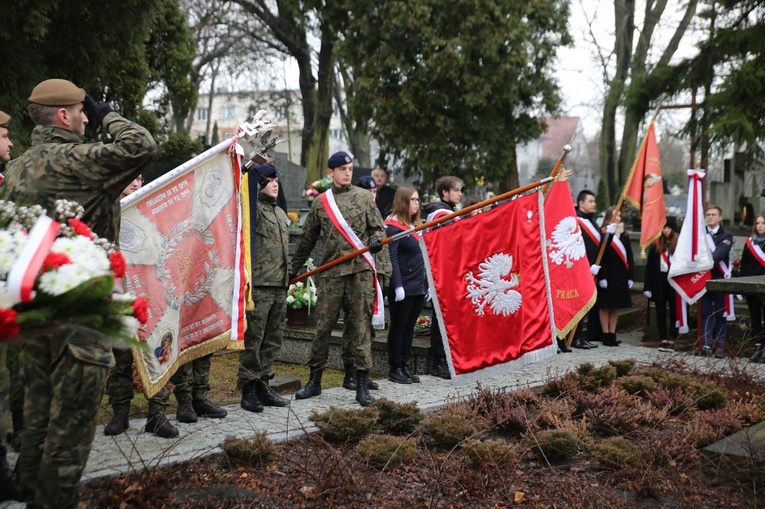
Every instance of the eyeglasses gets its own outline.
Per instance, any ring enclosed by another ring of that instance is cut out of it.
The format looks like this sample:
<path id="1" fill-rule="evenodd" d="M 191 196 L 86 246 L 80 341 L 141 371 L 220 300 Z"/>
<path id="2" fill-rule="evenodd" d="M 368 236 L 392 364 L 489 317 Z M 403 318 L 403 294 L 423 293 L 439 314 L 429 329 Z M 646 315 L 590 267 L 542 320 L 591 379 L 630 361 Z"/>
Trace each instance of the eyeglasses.
<path id="1" fill-rule="evenodd" d="M 420 198 L 410 198 L 410 201 L 415 202 L 420 202 Z"/>

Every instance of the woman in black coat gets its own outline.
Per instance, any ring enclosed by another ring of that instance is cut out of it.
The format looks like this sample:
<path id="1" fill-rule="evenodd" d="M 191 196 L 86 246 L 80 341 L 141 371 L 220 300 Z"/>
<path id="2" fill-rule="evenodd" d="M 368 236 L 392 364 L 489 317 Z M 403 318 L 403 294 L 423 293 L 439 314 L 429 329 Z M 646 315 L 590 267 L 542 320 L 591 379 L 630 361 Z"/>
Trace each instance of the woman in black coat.
<path id="1" fill-rule="evenodd" d="M 761 213 L 756 216 L 753 227 L 752 236 L 747 239 L 743 250 L 741 259 L 740 276 L 758 276 L 765 275 L 765 213 Z M 751 362 L 765 362 L 765 334 L 763 324 L 765 313 L 762 301 L 754 296 L 746 296 L 752 324 L 752 340 L 756 350 L 750 359 Z"/>
<path id="2" fill-rule="evenodd" d="M 390 323 L 388 336 L 389 370 L 388 380 L 404 384 L 416 383 L 420 381 L 419 377 L 410 372 L 408 364 L 410 357 L 415 325 L 419 316 L 428 287 L 423 256 L 419 244 L 420 234 L 414 234 L 392 242 L 388 246 L 393 270 L 388 292 Z M 392 214 L 385 220 L 387 236 L 392 236 L 403 231 L 409 230 L 420 224 L 420 199 L 417 191 L 412 187 L 400 186 L 393 199 Z"/>
<path id="3" fill-rule="evenodd" d="M 647 254 L 645 276 L 644 295 L 650 300 L 655 301 L 658 333 L 662 348 L 671 349 L 674 343 L 676 318 L 675 307 L 675 292 L 668 280 L 668 273 L 670 265 L 670 259 L 674 253 L 678 238 L 677 229 L 677 223 L 674 217 L 669 216 L 659 238 L 650 247 Z M 669 308 L 669 325 L 667 321 L 667 312 Z"/>
<path id="4" fill-rule="evenodd" d="M 624 225 L 618 213 L 614 221 L 617 225 L 616 231 L 606 248 L 601 263 L 601 268 L 598 273 L 598 291 L 597 302 L 600 308 L 599 313 L 600 321 L 603 333 L 603 345 L 608 346 L 619 346 L 616 337 L 616 328 L 618 316 L 618 309 L 632 307 L 630 289 L 633 283 L 633 256 L 628 235 L 625 231 Z M 611 221 L 615 208 L 610 206 L 605 215 L 603 225 L 608 225 Z"/>

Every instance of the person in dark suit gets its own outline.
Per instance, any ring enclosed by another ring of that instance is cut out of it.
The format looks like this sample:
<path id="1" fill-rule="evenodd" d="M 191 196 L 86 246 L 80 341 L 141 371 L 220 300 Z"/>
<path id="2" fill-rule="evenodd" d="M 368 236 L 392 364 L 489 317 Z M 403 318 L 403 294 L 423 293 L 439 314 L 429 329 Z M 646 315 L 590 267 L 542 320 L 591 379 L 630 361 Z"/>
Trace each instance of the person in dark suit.
<path id="1" fill-rule="evenodd" d="M 715 357 L 724 358 L 724 344 L 727 333 L 727 327 L 725 315 L 725 305 L 726 295 L 719 293 L 706 293 L 701 299 L 701 312 L 703 332 L 702 336 L 703 342 L 701 356 L 711 356 L 713 347 Z M 705 218 L 707 223 L 706 232 L 709 242 L 711 238 L 710 248 L 714 247 L 712 253 L 714 264 L 711 275 L 712 279 L 718 279 L 730 277 L 730 251 L 734 241 L 732 233 L 724 229 L 721 224 L 723 217 L 721 208 L 716 205 L 709 205 L 705 211 Z"/>
<path id="2" fill-rule="evenodd" d="M 380 168 L 376 168 L 370 173 L 375 182 L 377 189 L 375 201 L 383 219 L 387 218 L 390 214 L 396 192 L 396 189 L 388 185 L 387 184 L 387 174 L 385 170 Z"/>
<path id="3" fill-rule="evenodd" d="M 765 275 L 765 213 L 761 213 L 754 218 L 752 234 L 746 241 L 741 258 L 740 277 Z M 762 322 L 765 317 L 765 307 L 762 302 L 757 296 L 747 295 L 746 300 L 749 309 L 752 327 L 752 340 L 755 350 L 750 358 L 751 362 L 759 363 L 765 361 L 765 349 L 763 345 L 765 341 L 765 329 Z"/>

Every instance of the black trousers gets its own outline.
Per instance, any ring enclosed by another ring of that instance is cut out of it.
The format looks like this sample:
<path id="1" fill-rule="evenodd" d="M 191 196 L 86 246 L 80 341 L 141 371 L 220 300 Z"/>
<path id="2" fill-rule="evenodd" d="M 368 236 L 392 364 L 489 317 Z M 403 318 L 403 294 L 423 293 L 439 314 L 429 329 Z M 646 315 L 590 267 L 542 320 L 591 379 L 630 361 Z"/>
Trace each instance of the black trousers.
<path id="1" fill-rule="evenodd" d="M 765 332 L 763 326 L 763 319 L 765 315 L 762 301 L 758 298 L 754 296 L 746 296 L 746 299 L 750 314 L 752 326 L 752 340 L 754 344 L 763 344 L 765 341 Z"/>
<path id="2" fill-rule="evenodd" d="M 669 283 L 665 282 L 663 290 L 656 295 L 652 296 L 656 306 L 657 326 L 658 334 L 660 340 L 674 340 L 676 337 L 676 327 L 675 292 Z M 669 308 L 669 323 L 667 323 L 667 311 Z"/>
<path id="3" fill-rule="evenodd" d="M 410 358 L 415 325 L 423 306 L 424 298 L 423 294 L 416 296 L 407 296 L 402 300 L 397 302 L 389 300 L 389 306 L 390 320 L 388 336 L 388 353 L 389 363 L 394 369 L 400 367 L 400 362 L 407 362 Z"/>
<path id="4" fill-rule="evenodd" d="M 430 331 L 430 354 L 433 359 L 445 358 L 446 356 L 445 350 L 443 344 L 442 337 L 438 320 L 434 311 L 431 322 Z"/>

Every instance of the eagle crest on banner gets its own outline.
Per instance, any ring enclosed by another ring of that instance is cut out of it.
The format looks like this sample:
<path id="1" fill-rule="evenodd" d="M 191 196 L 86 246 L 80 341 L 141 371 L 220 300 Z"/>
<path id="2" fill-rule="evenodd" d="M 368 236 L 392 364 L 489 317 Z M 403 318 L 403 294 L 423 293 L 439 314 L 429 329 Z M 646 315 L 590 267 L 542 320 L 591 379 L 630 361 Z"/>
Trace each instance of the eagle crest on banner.
<path id="1" fill-rule="evenodd" d="M 551 233 L 551 239 L 547 239 L 547 246 L 550 251 L 548 255 L 551 261 L 558 265 L 565 263 L 567 268 L 571 268 L 574 262 L 586 255 L 586 250 L 581 230 L 578 225 L 576 218 L 572 216 L 567 216 L 560 220 Z"/>
<path id="2" fill-rule="evenodd" d="M 476 315 L 485 316 L 484 306 L 488 305 L 494 314 L 505 316 L 516 312 L 521 307 L 522 297 L 518 291 L 512 289 L 521 283 L 517 274 L 510 274 L 513 264 L 513 256 L 500 252 L 487 257 L 479 266 L 480 271 L 476 277 L 471 270 L 466 276 L 467 284 L 467 296 L 475 307 Z M 509 274 L 511 279 L 505 279 Z"/>

